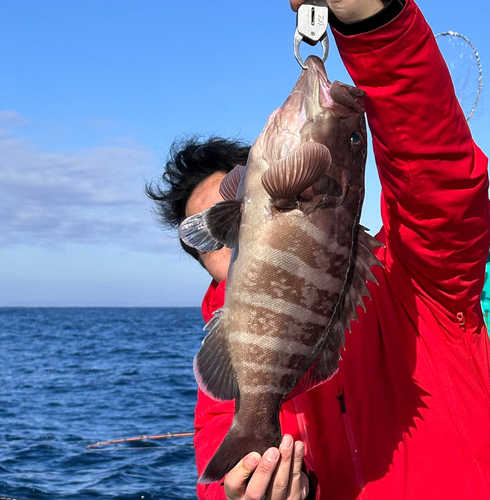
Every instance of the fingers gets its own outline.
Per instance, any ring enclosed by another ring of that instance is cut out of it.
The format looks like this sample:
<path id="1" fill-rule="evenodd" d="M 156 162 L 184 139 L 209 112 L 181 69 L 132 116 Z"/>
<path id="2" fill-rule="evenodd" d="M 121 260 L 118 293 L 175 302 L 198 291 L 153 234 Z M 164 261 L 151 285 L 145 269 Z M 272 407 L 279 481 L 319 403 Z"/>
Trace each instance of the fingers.
<path id="1" fill-rule="evenodd" d="M 291 464 L 293 457 L 293 438 L 289 435 L 284 435 L 281 443 L 279 449 L 280 456 L 279 463 L 274 474 L 269 490 L 271 500 L 283 500 L 286 496 L 290 486 L 291 473 L 292 469 Z"/>
<path id="2" fill-rule="evenodd" d="M 302 469 L 304 454 L 304 444 L 300 441 L 294 442 L 290 435 L 285 435 L 279 448 L 280 458 L 267 492 L 266 500 L 305 500 L 309 491 L 309 483 L 308 478 Z"/>
<path id="3" fill-rule="evenodd" d="M 260 500 L 266 495 L 280 457 L 280 453 L 278 449 L 273 447 L 268 449 L 264 454 L 251 478 L 247 488 L 244 500 Z"/>
<path id="4" fill-rule="evenodd" d="M 304 472 L 302 472 L 302 467 L 304 455 L 304 444 L 300 441 L 296 441 L 294 444 L 294 450 L 293 461 L 291 469 L 290 486 L 287 499 L 296 500 L 305 500 L 309 492 L 309 483 L 308 478 Z"/>
<path id="5" fill-rule="evenodd" d="M 305 2 L 305 0 L 290 0 L 291 7 L 293 11 L 297 12 L 298 9 L 301 4 Z"/>
<path id="6" fill-rule="evenodd" d="M 269 500 L 305 500 L 308 494 L 309 488 L 308 478 L 302 471 L 302 467 L 304 455 L 304 445 L 301 441 L 293 442 L 293 438 L 289 435 L 285 435 L 279 448 L 269 448 L 261 458 L 258 453 L 253 452 L 246 456 L 227 475 L 224 482 L 225 493 L 228 500 L 261 500 L 265 498 Z"/>
<path id="7" fill-rule="evenodd" d="M 234 500 L 242 499 L 247 487 L 247 481 L 257 467 L 261 458 L 260 453 L 252 452 L 243 458 L 227 475 L 224 482 L 224 488 L 227 499 Z"/>

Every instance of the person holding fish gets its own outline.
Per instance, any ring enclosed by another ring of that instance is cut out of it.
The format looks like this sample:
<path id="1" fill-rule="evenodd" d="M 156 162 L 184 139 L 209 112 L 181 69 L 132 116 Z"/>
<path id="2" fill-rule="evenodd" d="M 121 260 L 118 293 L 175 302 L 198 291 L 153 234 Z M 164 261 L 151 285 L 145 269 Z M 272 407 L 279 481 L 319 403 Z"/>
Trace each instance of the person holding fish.
<path id="1" fill-rule="evenodd" d="M 167 223 L 180 224 L 179 234 L 187 250 L 193 251 L 214 278 L 202 304 L 209 332 L 193 366 L 199 386 L 195 417 L 199 499 L 257 500 L 452 499 L 490 499 L 490 344 L 479 303 L 490 239 L 487 159 L 474 142 L 452 86 L 450 76 L 427 23 L 413 0 L 328 0 L 330 22 L 341 56 L 357 87 L 328 81 L 321 60 L 310 56 L 299 79 L 284 105 L 273 113 L 253 147 L 214 138 L 207 144 L 190 143 L 167 166 L 167 190 L 148 189 Z M 383 227 L 374 240 L 358 222 L 363 198 L 366 139 L 363 110 L 369 121 L 382 189 L 381 206 Z M 303 1 L 291 0 L 294 11 Z M 214 166 L 204 163 L 214 157 Z"/>

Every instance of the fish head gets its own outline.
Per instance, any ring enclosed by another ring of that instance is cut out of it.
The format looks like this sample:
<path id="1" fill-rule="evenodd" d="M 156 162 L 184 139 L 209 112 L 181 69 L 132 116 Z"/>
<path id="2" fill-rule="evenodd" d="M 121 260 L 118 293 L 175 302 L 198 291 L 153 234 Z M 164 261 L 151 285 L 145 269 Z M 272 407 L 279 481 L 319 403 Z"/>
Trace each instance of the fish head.
<path id="1" fill-rule="evenodd" d="M 291 209 L 301 205 L 305 208 L 313 203 L 313 207 L 342 203 L 350 186 L 361 189 L 364 183 L 364 173 L 367 150 L 367 134 L 364 113 L 365 92 L 359 88 L 338 82 L 329 82 L 322 60 L 315 56 L 310 56 L 305 63 L 307 68 L 303 70 L 291 93 L 283 105 L 272 114 L 259 139 L 262 156 L 270 171 L 264 176 L 263 183 L 277 209 Z M 286 170 L 287 176 L 296 178 L 295 185 L 284 179 Z"/>

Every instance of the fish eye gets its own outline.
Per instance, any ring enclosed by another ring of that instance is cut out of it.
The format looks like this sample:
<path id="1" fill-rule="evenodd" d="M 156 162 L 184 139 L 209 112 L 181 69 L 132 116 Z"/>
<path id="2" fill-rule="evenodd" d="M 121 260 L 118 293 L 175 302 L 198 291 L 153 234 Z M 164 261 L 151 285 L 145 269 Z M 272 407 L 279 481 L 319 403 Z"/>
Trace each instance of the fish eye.
<path id="1" fill-rule="evenodd" d="M 357 145 L 361 144 L 362 140 L 360 135 L 356 132 L 353 132 L 351 135 L 351 144 L 353 145 Z"/>

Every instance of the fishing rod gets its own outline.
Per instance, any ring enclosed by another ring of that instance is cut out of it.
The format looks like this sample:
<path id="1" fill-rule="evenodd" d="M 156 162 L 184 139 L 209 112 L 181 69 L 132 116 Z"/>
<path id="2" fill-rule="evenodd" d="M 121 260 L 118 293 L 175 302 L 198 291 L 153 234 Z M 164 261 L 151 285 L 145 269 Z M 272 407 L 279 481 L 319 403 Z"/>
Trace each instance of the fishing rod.
<path id="1" fill-rule="evenodd" d="M 0 496 L 0 500 L 26 500 L 28 499 L 23 499 L 16 497 L 4 496 Z"/>
<path id="2" fill-rule="evenodd" d="M 106 445 L 113 444 L 117 444 L 125 442 L 134 442 L 150 440 L 164 439 L 168 438 L 181 437 L 194 436 L 195 432 L 193 431 L 189 431 L 185 432 L 171 433 L 170 432 L 160 435 L 148 436 L 144 435 L 138 437 L 124 438 L 113 440 L 101 441 L 86 447 L 87 450 Z"/>

